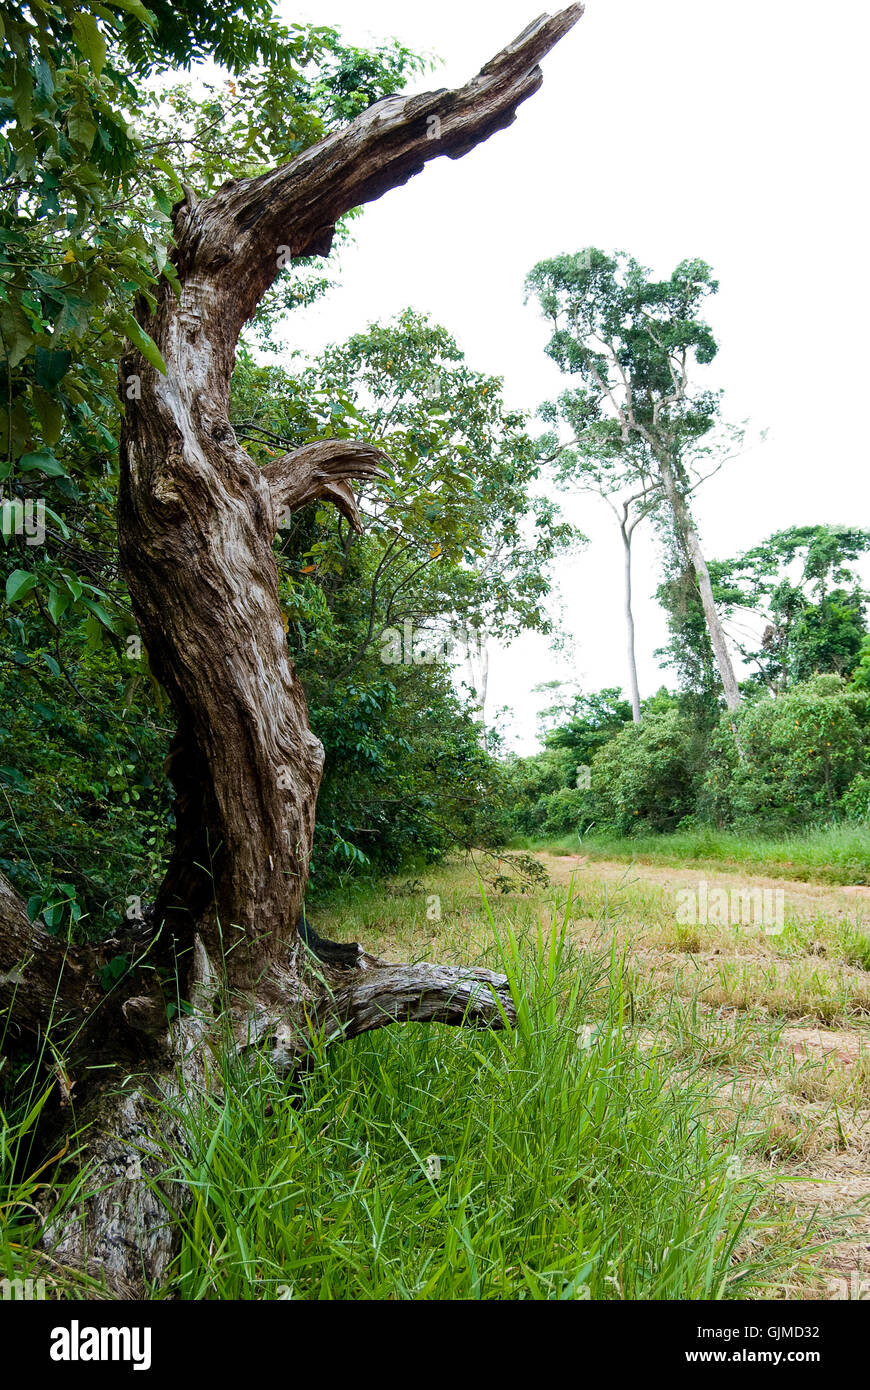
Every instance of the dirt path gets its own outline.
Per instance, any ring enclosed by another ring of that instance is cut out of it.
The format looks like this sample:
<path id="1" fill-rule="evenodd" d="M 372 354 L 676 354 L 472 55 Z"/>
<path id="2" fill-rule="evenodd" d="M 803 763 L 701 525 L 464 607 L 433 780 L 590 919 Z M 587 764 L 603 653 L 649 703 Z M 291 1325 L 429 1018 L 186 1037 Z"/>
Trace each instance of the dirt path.
<path id="1" fill-rule="evenodd" d="M 639 883 L 666 890 L 695 886 L 700 880 L 706 880 L 711 887 L 755 887 L 782 891 L 793 910 L 807 918 L 819 913 L 847 917 L 857 925 L 870 928 L 870 886 L 860 885 L 845 886 L 760 875 L 741 868 L 720 869 L 595 859 L 580 854 L 562 855 L 540 852 L 536 856 L 545 866 L 554 882 L 568 884 L 573 877 L 576 887 L 589 878 L 617 886 Z"/>

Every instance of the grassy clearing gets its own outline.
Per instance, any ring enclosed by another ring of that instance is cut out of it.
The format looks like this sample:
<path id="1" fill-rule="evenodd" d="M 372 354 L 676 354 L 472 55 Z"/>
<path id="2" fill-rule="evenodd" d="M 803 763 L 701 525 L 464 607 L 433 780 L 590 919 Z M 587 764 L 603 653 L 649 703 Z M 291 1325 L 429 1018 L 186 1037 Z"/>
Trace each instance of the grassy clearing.
<path id="1" fill-rule="evenodd" d="M 575 854 L 579 852 L 591 859 L 620 860 L 681 866 L 736 868 L 787 879 L 845 884 L 870 884 L 870 823 L 846 823 L 838 825 L 778 835 L 700 827 L 663 835 L 650 834 L 627 838 L 591 832 L 579 840 L 577 836 L 567 837 L 546 846 L 553 853 Z"/>
<path id="2" fill-rule="evenodd" d="M 676 1075 L 673 1058 L 648 1045 L 631 1026 L 624 962 L 614 950 L 576 951 L 565 912 L 547 932 L 512 933 L 511 914 L 484 908 L 476 916 L 478 956 L 507 963 L 521 1001 L 519 1027 L 510 1034 L 477 1034 L 439 1028 L 394 1028 L 325 1052 L 297 1088 L 282 1087 L 266 1070 L 228 1075 L 225 1098 L 200 1105 L 192 1131 L 192 1156 L 175 1161 L 175 1172 L 195 1193 L 171 1292 L 182 1297 L 381 1299 L 555 1298 L 704 1299 L 757 1296 L 783 1284 L 784 1271 L 810 1263 L 813 1243 L 762 1209 L 763 1179 L 745 1171 L 739 1156 L 741 1140 L 722 1120 L 720 1079 L 684 1062 Z M 416 913 L 402 922 L 411 934 Z"/>
<path id="3" fill-rule="evenodd" d="M 390 1299 L 741 1299 L 827 1295 L 830 1277 L 866 1269 L 870 1094 L 868 977 L 859 947 L 868 907 L 832 885 L 790 883 L 784 933 L 751 938 L 724 927 L 683 927 L 674 920 L 674 889 L 699 871 L 541 853 L 552 884 L 484 901 L 473 865 L 448 864 L 420 880 L 349 890 L 312 914 L 320 931 L 395 959 L 440 959 L 508 968 L 521 1006 L 518 1029 L 498 1035 L 411 1024 L 314 1051 L 310 1071 L 292 1084 L 280 1081 L 262 1058 L 253 1072 L 223 1063 L 224 1090 L 190 1106 L 187 1153 L 166 1153 L 167 1175 L 193 1191 L 171 1280 L 155 1297 Z M 45 1181 L 26 1157 L 27 1111 L 16 1109 L 20 1138 L 0 1148 L 6 1235 L 0 1234 L 0 1256 L 23 1277 L 28 1260 L 34 1182 Z"/>
<path id="4" fill-rule="evenodd" d="M 856 895 L 835 886 L 758 876 L 746 868 L 739 875 L 721 866 L 674 867 L 542 853 L 555 880 L 565 885 L 573 878 L 570 913 L 575 935 L 581 940 L 595 941 L 603 925 L 616 933 L 624 949 L 628 950 L 641 999 L 649 995 L 655 1010 L 668 990 L 678 995 L 701 993 L 708 1004 L 760 1010 L 783 1019 L 810 1017 L 828 1026 L 864 1020 L 870 1013 L 870 891 L 861 889 Z M 679 896 L 684 889 L 696 889 L 703 882 L 711 899 L 717 889 L 738 893 L 759 888 L 782 895 L 782 930 L 770 935 L 749 923 L 735 926 L 725 923 L 683 924 L 678 919 Z"/>

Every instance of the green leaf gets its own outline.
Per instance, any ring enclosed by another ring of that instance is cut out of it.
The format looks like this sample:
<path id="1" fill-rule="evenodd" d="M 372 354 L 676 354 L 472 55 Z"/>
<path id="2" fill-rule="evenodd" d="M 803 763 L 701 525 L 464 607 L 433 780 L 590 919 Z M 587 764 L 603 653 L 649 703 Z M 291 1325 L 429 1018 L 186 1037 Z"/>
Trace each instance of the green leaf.
<path id="1" fill-rule="evenodd" d="M 59 903 L 45 907 L 42 913 L 42 919 L 46 927 L 51 930 L 59 926 L 63 919 L 65 904 Z"/>
<path id="2" fill-rule="evenodd" d="M 33 65 L 33 71 L 35 79 L 33 93 L 41 106 L 45 108 L 54 94 L 55 90 L 54 80 L 50 64 L 40 57 L 36 59 Z"/>
<path id="3" fill-rule="evenodd" d="M 50 507 L 45 506 L 45 515 L 53 521 L 58 527 L 65 540 L 70 538 L 70 531 L 64 520 Z"/>
<path id="4" fill-rule="evenodd" d="M 70 571 L 61 571 L 62 577 L 73 599 L 77 600 L 81 597 L 83 590 L 83 585 L 79 577 Z"/>
<path id="5" fill-rule="evenodd" d="M 57 477 L 68 476 L 67 471 L 49 450 L 41 450 L 34 453 L 23 454 L 18 463 L 18 470 L 22 472 L 39 470 L 48 476 Z"/>
<path id="6" fill-rule="evenodd" d="M 137 18 L 148 28 L 154 28 L 156 22 L 155 17 L 145 6 L 141 0 L 114 0 L 117 7 L 128 12 Z"/>
<path id="7" fill-rule="evenodd" d="M 88 12 L 80 12 L 72 18 L 72 25 L 77 45 L 91 66 L 96 76 L 100 75 L 106 59 L 106 45 L 95 17 Z"/>
<path id="8" fill-rule="evenodd" d="M 105 966 L 100 973 L 100 980 L 102 988 L 108 993 L 117 981 L 123 977 L 128 970 L 130 962 L 127 956 L 123 955 L 112 958 Z"/>
<path id="9" fill-rule="evenodd" d="M 166 365 L 162 356 L 156 345 L 150 337 L 141 327 L 131 314 L 124 317 L 124 330 L 130 339 L 150 364 L 165 375 L 167 371 Z"/>
<path id="10" fill-rule="evenodd" d="M 114 633 L 121 635 L 119 627 L 115 620 L 100 603 L 84 596 L 81 601 L 99 621 L 105 628 Z"/>
<path id="11" fill-rule="evenodd" d="M 86 651 L 91 652 L 99 650 L 105 645 L 105 628 L 93 614 L 88 614 L 85 627 L 86 641 Z"/>
<path id="12" fill-rule="evenodd" d="M 88 328 L 93 308 L 92 298 L 80 294 L 68 287 L 64 292 L 62 306 L 53 326 L 55 336 L 71 332 L 80 338 Z"/>
<path id="13" fill-rule="evenodd" d="M 51 617 L 54 623 L 57 624 L 71 602 L 71 596 L 67 593 L 63 593 L 50 586 L 47 606 Z M 58 669 L 54 674 L 60 674 Z"/>
<path id="14" fill-rule="evenodd" d="M 29 571 L 19 570 L 14 571 L 7 577 L 6 586 L 6 602 L 10 605 L 28 593 L 36 586 L 37 580 L 36 575 Z"/>
<path id="15" fill-rule="evenodd" d="M 69 115 L 67 123 L 67 131 L 69 140 L 75 145 L 86 151 L 90 150 L 96 135 L 96 124 L 84 114 L 74 112 Z"/>
<path id="16" fill-rule="evenodd" d="M 14 367 L 27 355 L 34 341 L 35 335 L 31 324 L 19 303 L 0 302 L 0 334 L 2 334 L 4 353 L 9 367 Z"/>
<path id="17" fill-rule="evenodd" d="M 176 187 L 181 188 L 181 186 L 177 172 L 168 160 L 158 154 L 152 154 L 151 161 L 155 168 L 159 169 L 172 179 L 173 183 Z"/>
<path id="18" fill-rule="evenodd" d="M 38 387 L 34 387 L 32 398 L 34 410 L 38 417 L 44 440 L 49 446 L 56 443 L 61 433 L 63 425 L 63 412 L 58 402 L 50 394 Z"/>

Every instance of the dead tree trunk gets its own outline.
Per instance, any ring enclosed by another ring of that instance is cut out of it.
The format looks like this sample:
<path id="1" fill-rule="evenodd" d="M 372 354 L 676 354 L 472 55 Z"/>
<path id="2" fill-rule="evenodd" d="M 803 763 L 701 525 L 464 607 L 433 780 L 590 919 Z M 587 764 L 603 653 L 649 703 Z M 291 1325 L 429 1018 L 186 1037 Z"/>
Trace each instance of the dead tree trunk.
<path id="1" fill-rule="evenodd" d="M 227 413 L 237 337 L 287 258 L 328 253 L 338 217 L 404 182 L 440 153 L 456 159 L 514 120 L 517 107 L 542 83 L 537 61 L 578 21 L 581 4 L 536 21 L 462 89 L 381 100 L 348 126 L 268 175 L 228 183 L 207 200 L 187 196 L 174 210 L 178 294 L 163 280 L 154 312 L 139 315 L 167 365 L 161 374 L 131 347 L 121 362 L 120 386 L 125 405 L 118 518 L 121 561 L 152 668 L 171 698 L 178 721 L 170 769 L 176 792 L 176 843 L 154 916 L 155 936 L 132 946 L 133 968 L 107 999 L 95 984 L 101 953 L 67 946 L 30 924 L 12 890 L 0 882 L 0 1004 L 25 1034 L 51 1027 L 65 1051 L 77 1125 L 90 1125 L 88 1190 L 76 1215 L 46 1229 L 45 1244 L 57 1261 L 103 1278 L 116 1295 L 136 1294 L 164 1276 L 172 1253 L 172 1216 L 184 1195 L 161 1187 L 157 1130 L 177 1139 L 169 1114 L 189 1088 L 205 1085 L 209 1042 L 217 1012 L 228 1013 L 238 1049 L 265 1046 L 278 1067 L 293 1069 L 305 1053 L 311 1024 L 328 1036 L 347 1037 L 394 1022 L 425 1021 L 498 1027 L 514 1016 L 507 980 L 484 970 L 387 964 L 362 952 L 314 968 L 296 929 L 306 885 L 323 751 L 308 724 L 305 698 L 287 652 L 272 549 L 280 515 L 317 499 L 332 501 L 354 525 L 359 519 L 351 481 L 376 479 L 379 454 L 368 443 L 321 440 L 259 468 L 236 441 Z M 170 1023 L 166 1007 L 167 977 L 192 1011 Z M 129 1084 L 106 1083 L 108 1059 Z"/>

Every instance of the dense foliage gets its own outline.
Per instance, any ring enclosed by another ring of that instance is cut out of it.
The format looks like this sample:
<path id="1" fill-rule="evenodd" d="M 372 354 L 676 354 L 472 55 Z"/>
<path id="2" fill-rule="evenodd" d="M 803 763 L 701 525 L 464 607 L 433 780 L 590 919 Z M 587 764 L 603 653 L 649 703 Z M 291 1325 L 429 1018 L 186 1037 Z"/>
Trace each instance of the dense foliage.
<path id="1" fill-rule="evenodd" d="M 561 749 L 577 741 L 579 719 L 560 725 L 546 733 L 543 753 L 508 763 L 504 777 L 515 831 L 531 837 L 562 836 L 592 830 L 625 835 L 664 832 L 695 823 L 788 830 L 796 826 L 826 824 L 843 818 L 866 819 L 870 813 L 870 698 L 866 691 L 836 675 L 816 675 L 775 698 L 756 689 L 735 714 L 728 712 L 711 725 L 708 708 L 689 695 L 672 696 L 663 691 L 644 703 L 642 723 L 633 725 L 629 707 L 611 690 L 598 697 L 623 716 L 604 729 L 605 737 L 592 754 L 585 787 L 576 786 L 574 758 L 566 759 Z M 590 733 L 602 732 L 590 722 Z"/>
<path id="2" fill-rule="evenodd" d="M 867 647 L 866 596 L 854 564 L 870 549 L 870 531 L 845 526 L 811 525 L 778 532 L 734 558 L 711 562 L 710 571 L 718 604 L 729 622 L 731 637 L 750 670 L 749 685 L 762 685 L 775 694 L 818 673 L 830 672 L 848 677 L 857 671 Z M 712 651 L 693 574 L 673 548 L 667 550 L 667 576 L 658 593 L 667 615 L 671 639 L 663 654 L 665 663 L 678 672 L 683 689 L 701 691 L 715 699 L 716 685 Z"/>
<path id="3" fill-rule="evenodd" d="M 870 758 L 870 697 L 849 689 L 841 677 L 823 674 L 797 685 L 775 700 L 763 696 L 743 707 L 737 720 L 744 761 L 736 759 L 733 740 L 720 725 L 709 746 L 705 792 L 713 816 L 719 823 L 751 821 L 772 825 L 803 823 L 832 817 L 840 810 L 851 810 L 855 794 L 849 795 L 854 779 L 867 769 Z"/>

